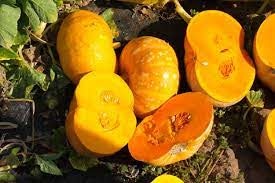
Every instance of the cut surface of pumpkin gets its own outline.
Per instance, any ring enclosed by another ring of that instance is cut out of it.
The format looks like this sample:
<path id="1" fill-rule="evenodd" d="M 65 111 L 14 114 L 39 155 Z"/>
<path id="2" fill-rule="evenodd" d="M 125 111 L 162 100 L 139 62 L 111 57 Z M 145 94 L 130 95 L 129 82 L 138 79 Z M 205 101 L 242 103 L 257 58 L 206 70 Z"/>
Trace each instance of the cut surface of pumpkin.
<path id="1" fill-rule="evenodd" d="M 112 33 L 108 25 L 101 16 L 86 10 L 79 10 L 72 13 L 65 18 L 59 30 L 57 38 L 57 50 L 60 58 L 60 62 L 63 69 L 66 75 L 76 84 L 83 75 L 91 71 L 103 71 L 114 72 L 116 65 L 116 56 L 113 47 L 113 38 Z"/>
<path id="2" fill-rule="evenodd" d="M 175 176 L 167 174 L 162 174 L 164 175 L 161 175 L 155 178 L 151 183 L 184 183 L 182 180 Z"/>
<path id="3" fill-rule="evenodd" d="M 176 55 L 173 49 L 169 44 L 162 40 L 157 38 L 148 36 L 145 36 L 134 39 L 127 44 L 124 48 L 121 55 L 120 60 L 119 66 L 120 72 L 122 76 L 128 84 L 133 92 L 135 100 L 135 104 L 134 106 L 135 112 L 138 117 L 143 117 L 147 116 L 151 114 L 167 100 L 172 96 L 176 94 L 178 90 L 179 82 L 179 78 L 178 63 Z"/>
<path id="4" fill-rule="evenodd" d="M 275 109 L 273 109 L 269 114 L 266 120 L 265 121 L 263 130 L 261 136 L 261 146 L 264 154 L 268 162 L 274 170 L 275 160 Z"/>
<path id="5" fill-rule="evenodd" d="M 272 14 L 266 18 L 259 28 L 254 39 L 253 52 L 257 69 L 257 74 L 260 80 L 268 87 L 275 93 L 275 51 L 274 53 L 275 47 L 275 34 L 274 36 L 275 28 L 275 14 Z"/>
<path id="6" fill-rule="evenodd" d="M 188 93 L 180 94 L 173 97 L 165 103 L 152 115 L 145 118 L 138 126 L 133 136 L 129 142 L 128 145 L 129 150 L 134 159 L 155 165 L 162 166 L 176 162 L 191 157 L 199 148 L 210 133 L 213 123 L 213 105 L 205 94 L 198 92 L 190 92 Z"/>
<path id="7" fill-rule="evenodd" d="M 66 123 L 66 129 L 68 138 L 72 146 L 81 154 L 87 155 L 88 153 L 98 156 L 103 156 L 110 155 L 118 151 L 128 143 L 134 132 L 136 125 L 136 118 L 133 111 L 134 100 L 132 92 L 125 82 L 117 75 L 113 73 L 107 73 L 91 72 L 83 77 L 80 81 L 77 87 L 70 107 L 70 111 Z"/>
<path id="8" fill-rule="evenodd" d="M 252 61 L 244 49 L 244 32 L 240 24 L 231 16 L 223 12 L 215 10 L 208 10 L 200 13 L 193 17 L 187 27 L 185 41 L 184 40 L 185 52 L 185 64 L 187 79 L 189 85 L 193 91 L 200 91 L 206 93 L 212 100 L 215 106 L 227 106 L 235 104 L 243 98 L 250 89 L 254 81 L 255 71 Z M 204 31 L 198 31 L 202 29 Z"/>

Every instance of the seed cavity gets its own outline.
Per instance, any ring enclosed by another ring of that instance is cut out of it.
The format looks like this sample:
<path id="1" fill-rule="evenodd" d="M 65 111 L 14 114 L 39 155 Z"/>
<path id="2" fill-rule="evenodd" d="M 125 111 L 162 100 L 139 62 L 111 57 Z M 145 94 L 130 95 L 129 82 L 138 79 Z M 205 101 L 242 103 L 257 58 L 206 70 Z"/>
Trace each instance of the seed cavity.
<path id="1" fill-rule="evenodd" d="M 109 90 L 106 90 L 102 92 L 100 98 L 101 96 L 101 98 L 105 103 L 110 104 L 118 104 L 120 103 L 119 98 L 115 95 L 113 91 Z"/>
<path id="2" fill-rule="evenodd" d="M 172 130 L 172 131 L 177 133 L 178 132 L 182 129 L 189 123 L 190 123 L 191 119 L 191 114 L 186 112 L 181 112 L 183 113 L 179 113 L 175 115 L 169 117 L 170 122 Z"/>
<path id="3" fill-rule="evenodd" d="M 219 70 L 224 79 L 226 79 L 234 72 L 235 68 L 233 61 L 232 61 L 233 59 L 232 58 L 228 60 L 219 65 Z"/>
<path id="4" fill-rule="evenodd" d="M 117 113 L 105 112 L 99 112 L 98 115 L 98 120 L 100 124 L 104 130 L 105 131 L 109 131 L 113 130 L 119 126 L 120 124 L 118 119 L 118 115 Z"/>

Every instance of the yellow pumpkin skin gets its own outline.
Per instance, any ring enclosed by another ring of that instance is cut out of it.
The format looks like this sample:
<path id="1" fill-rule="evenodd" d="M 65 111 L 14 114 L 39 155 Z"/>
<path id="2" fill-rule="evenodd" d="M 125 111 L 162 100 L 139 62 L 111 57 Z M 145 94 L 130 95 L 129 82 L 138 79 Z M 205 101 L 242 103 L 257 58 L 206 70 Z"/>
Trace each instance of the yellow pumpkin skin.
<path id="1" fill-rule="evenodd" d="M 122 52 L 120 59 L 119 67 L 121 75 L 125 80 L 128 84 L 133 92 L 135 100 L 135 106 L 134 104 L 135 113 L 138 117 L 142 118 L 147 116 L 151 114 L 164 103 L 164 102 L 177 93 L 179 85 L 179 77 L 178 64 L 177 57 L 173 49 L 169 44 L 162 40 L 154 37 L 147 36 L 143 36 L 132 40 L 125 46 Z"/>
<path id="2" fill-rule="evenodd" d="M 247 53 L 244 49 L 244 32 L 240 24 L 231 16 L 223 12 L 215 10 L 208 10 L 200 13 L 193 17 L 188 25 L 184 42 L 185 54 L 184 58 L 187 81 L 192 91 L 199 91 L 208 95 L 216 107 L 223 107 L 230 106 L 238 102 L 244 98 L 250 89 L 254 81 L 255 75 L 255 69 L 252 61 Z M 198 31 L 203 27 L 203 31 Z"/>
<path id="3" fill-rule="evenodd" d="M 136 118 L 133 111 L 134 100 L 132 92 L 123 79 L 113 73 L 103 73 L 95 71 L 83 76 L 78 85 L 75 92 L 74 97 L 71 102 L 69 113 L 66 120 L 65 126 L 68 139 L 73 148 L 80 154 L 87 156 L 93 155 L 91 156 L 101 157 L 111 155 L 118 151 L 126 145 L 135 131 L 136 123 Z"/>
<path id="4" fill-rule="evenodd" d="M 270 113 L 265 121 L 263 129 L 261 136 L 261 147 L 265 157 L 267 161 L 273 170 L 275 171 L 275 109 L 273 109 Z"/>
<path id="5" fill-rule="evenodd" d="M 273 14 L 266 18 L 266 19 L 261 25 L 258 30 L 254 39 L 253 50 L 254 57 L 256 65 L 257 73 L 258 78 L 262 81 L 262 83 L 272 90 L 274 93 L 275 91 L 275 52 L 274 54 L 275 46 L 275 37 L 269 34 L 272 32 L 275 32 L 275 14 Z"/>
<path id="6" fill-rule="evenodd" d="M 164 175 L 161 175 L 155 178 L 151 183 L 184 183 L 182 180 L 175 176 L 167 174 L 162 174 Z"/>
<path id="7" fill-rule="evenodd" d="M 103 19 L 103 18 L 96 14 L 86 10 L 79 10 L 72 13 L 65 18 L 59 30 L 57 38 L 57 49 L 59 56 L 61 65 L 66 75 L 76 84 L 77 84 L 82 76 L 87 73 L 91 71 L 95 71 L 114 72 L 116 65 L 116 56 L 113 47 L 113 38 L 112 33 L 107 23 Z"/>

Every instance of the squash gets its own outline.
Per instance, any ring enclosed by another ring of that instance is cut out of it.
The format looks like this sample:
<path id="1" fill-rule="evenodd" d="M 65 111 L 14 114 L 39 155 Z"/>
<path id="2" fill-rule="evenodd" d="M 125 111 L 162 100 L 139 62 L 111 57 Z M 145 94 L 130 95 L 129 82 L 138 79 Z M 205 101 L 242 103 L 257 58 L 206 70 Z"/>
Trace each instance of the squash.
<path id="1" fill-rule="evenodd" d="M 267 161 L 273 170 L 275 171 L 275 109 L 273 109 L 269 114 L 266 119 L 264 125 L 263 130 L 261 136 L 261 147 Z"/>
<path id="2" fill-rule="evenodd" d="M 275 30 L 275 14 L 272 14 L 264 20 L 264 21 L 259 28 L 254 39 L 253 50 L 254 57 L 256 65 L 257 75 L 262 82 L 262 83 L 268 87 L 275 93 L 275 51 L 274 53 L 275 47 L 275 38 L 274 34 Z"/>
<path id="3" fill-rule="evenodd" d="M 112 32 L 107 24 L 102 17 L 96 14 L 86 10 L 79 10 L 72 13 L 65 18 L 59 30 L 57 38 L 57 50 L 60 58 L 60 62 L 63 69 L 66 75 L 76 84 L 83 75 L 91 71 L 95 71 L 114 72 L 116 65 L 116 57 L 115 52 L 113 48 L 113 41 Z"/>
<path id="4" fill-rule="evenodd" d="M 118 151 L 126 145 L 134 133 L 136 125 L 136 118 L 133 111 L 134 101 L 133 95 L 130 89 L 122 78 L 114 73 L 107 73 L 94 71 L 83 76 L 78 85 L 75 91 L 74 96 L 71 102 L 69 113 L 66 120 L 66 132 L 69 142 L 77 152 L 83 155 L 105 156 L 113 154 Z"/>
<path id="5" fill-rule="evenodd" d="M 244 98 L 250 89 L 254 81 L 255 75 L 255 69 L 251 60 L 244 48 L 244 32 L 240 24 L 231 16 L 223 12 L 215 10 L 209 10 L 199 13 L 194 17 L 193 17 L 188 25 L 184 42 L 185 52 L 185 58 L 184 56 L 187 81 L 192 91 L 199 91 L 203 92 L 209 96 L 216 107 L 224 107 L 232 105 L 238 102 Z"/>
<path id="6" fill-rule="evenodd" d="M 151 183 L 184 183 L 182 180 L 175 176 L 167 174 L 162 174 L 164 175 L 161 175 L 155 178 Z"/>
<path id="7" fill-rule="evenodd" d="M 164 103 L 164 102 L 177 93 L 179 85 L 179 74 L 177 57 L 173 49 L 169 44 L 162 40 L 157 38 L 148 36 L 144 36 L 131 40 L 124 48 L 121 55 L 120 60 L 119 67 L 121 75 L 125 80 L 128 84 L 133 92 L 135 101 L 134 107 L 135 113 L 137 116 L 142 118 L 151 114 Z"/>
<path id="8" fill-rule="evenodd" d="M 173 97 L 160 107 L 154 114 L 143 119 L 142 121 L 138 126 L 133 136 L 128 144 L 129 151 L 133 158 L 139 161 L 142 161 L 157 166 L 163 166 L 177 162 L 188 158 L 195 154 L 209 134 L 213 125 L 213 105 L 209 99 L 205 94 L 198 92 L 187 92 L 189 93 L 180 94 Z"/>

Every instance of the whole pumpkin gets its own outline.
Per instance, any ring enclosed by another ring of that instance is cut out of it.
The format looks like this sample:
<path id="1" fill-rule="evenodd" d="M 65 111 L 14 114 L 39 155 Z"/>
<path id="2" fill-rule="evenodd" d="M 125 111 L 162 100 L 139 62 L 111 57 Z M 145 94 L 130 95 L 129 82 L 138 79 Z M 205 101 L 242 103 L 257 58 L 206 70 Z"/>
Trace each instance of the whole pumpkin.
<path id="1" fill-rule="evenodd" d="M 151 183 L 184 183 L 182 180 L 175 176 L 167 174 L 163 174 L 159 176 L 154 179 Z"/>
<path id="2" fill-rule="evenodd" d="M 262 82 L 264 84 L 268 87 L 274 92 L 275 92 L 275 38 L 274 34 L 275 30 L 275 14 L 272 14 L 264 20 L 264 21 L 259 28 L 254 39 L 253 50 L 254 57 L 256 65 L 257 73 L 257 75 Z"/>
<path id="3" fill-rule="evenodd" d="M 81 77 L 85 74 L 91 71 L 101 71 L 114 72 L 116 65 L 116 56 L 113 47 L 113 40 L 112 33 L 107 23 L 103 19 L 102 17 L 92 12 L 85 10 L 79 10 L 72 13 L 65 18 L 59 30 L 57 38 L 57 50 L 60 58 L 60 62 L 63 69 L 66 75 L 76 84 L 77 84 Z"/>
<path id="4" fill-rule="evenodd" d="M 134 95 L 135 103 L 134 105 L 135 113 L 138 117 L 143 117 L 147 116 L 161 106 L 164 102 L 177 93 L 179 84 L 179 77 L 178 64 L 177 57 L 173 49 L 169 44 L 162 40 L 154 37 L 148 36 L 144 36 L 132 40 L 125 46 L 122 52 L 120 59 L 119 68 L 122 76 L 126 81 L 130 87 Z"/>

